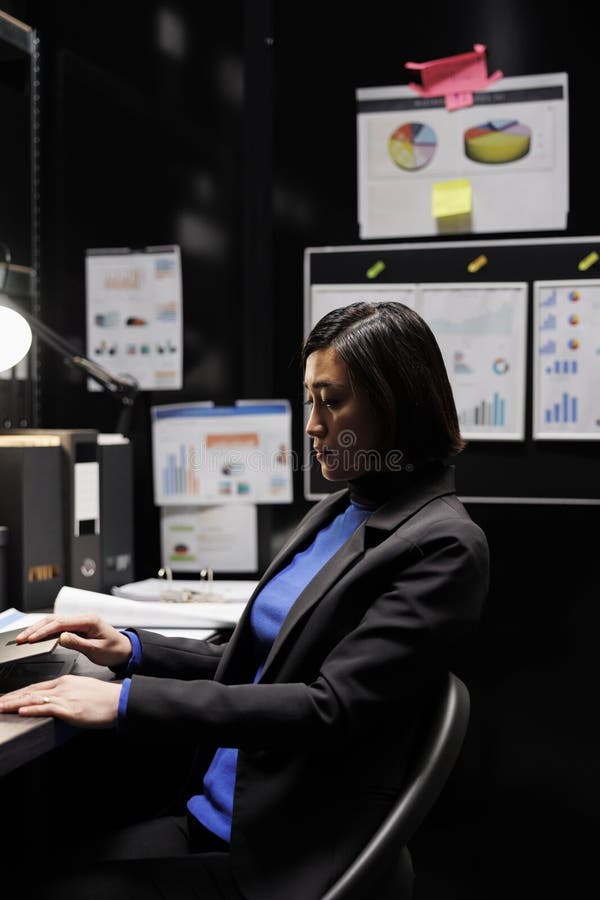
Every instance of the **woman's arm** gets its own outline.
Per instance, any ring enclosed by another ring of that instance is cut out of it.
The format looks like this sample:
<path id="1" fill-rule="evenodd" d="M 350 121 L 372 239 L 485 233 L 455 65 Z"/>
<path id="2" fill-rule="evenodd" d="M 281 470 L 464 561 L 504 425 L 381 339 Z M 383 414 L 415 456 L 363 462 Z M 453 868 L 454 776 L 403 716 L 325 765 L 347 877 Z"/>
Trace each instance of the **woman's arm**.
<path id="1" fill-rule="evenodd" d="M 219 745 L 252 749 L 282 747 L 338 747 L 354 735 L 362 734 L 387 714 L 412 705 L 429 680 L 447 666 L 451 650 L 464 639 L 478 619 L 488 587 L 488 551 L 483 533 L 469 520 L 433 523 L 418 544 L 397 538 L 394 559 L 388 560 L 385 576 L 370 593 L 374 578 L 360 578 L 360 562 L 318 602 L 301 635 L 283 649 L 281 664 L 268 667 L 259 684 L 225 684 L 217 682 L 186 682 L 133 676 L 124 727 L 135 733 L 164 727 L 168 732 L 189 731 L 199 739 L 208 738 Z"/>
<path id="2" fill-rule="evenodd" d="M 212 678 L 215 672 L 227 644 L 217 644 L 201 640 L 167 636 L 143 629 L 129 628 L 139 637 L 141 650 L 141 663 L 138 669 L 139 674 L 168 678 L 172 677 L 184 680 Z"/>

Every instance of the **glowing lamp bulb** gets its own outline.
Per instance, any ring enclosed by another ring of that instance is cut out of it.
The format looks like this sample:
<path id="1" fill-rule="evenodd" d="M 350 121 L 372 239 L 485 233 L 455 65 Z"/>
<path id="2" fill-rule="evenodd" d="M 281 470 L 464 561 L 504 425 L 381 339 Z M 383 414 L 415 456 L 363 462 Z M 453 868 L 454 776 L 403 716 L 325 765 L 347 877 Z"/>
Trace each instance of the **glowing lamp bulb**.
<path id="1" fill-rule="evenodd" d="M 22 360 L 30 349 L 32 341 L 32 331 L 26 319 L 17 312 L 9 308 L 0 306 L 0 371 L 10 369 Z"/>

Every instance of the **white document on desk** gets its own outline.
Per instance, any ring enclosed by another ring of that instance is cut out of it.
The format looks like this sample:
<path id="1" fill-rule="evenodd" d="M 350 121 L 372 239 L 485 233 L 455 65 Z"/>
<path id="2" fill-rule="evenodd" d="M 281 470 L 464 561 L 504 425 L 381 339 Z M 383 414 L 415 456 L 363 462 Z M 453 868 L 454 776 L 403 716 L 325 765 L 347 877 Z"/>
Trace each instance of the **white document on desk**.
<path id="1" fill-rule="evenodd" d="M 27 613 L 12 607 L 0 612 L 0 632 L 8 631 L 18 628 L 22 630 L 34 623 L 46 617 L 47 613 Z M 215 635 L 217 629 L 213 628 L 206 629 L 195 627 L 188 628 L 170 627 L 165 626 L 160 628 L 148 629 L 163 635 L 171 637 L 181 637 L 190 638 L 198 640 L 206 640 Z"/>
<path id="2" fill-rule="evenodd" d="M 115 627 L 126 627 L 165 628 L 169 627 L 211 629 L 235 626 L 246 605 L 248 600 L 220 602 L 207 601 L 197 602 L 162 602 L 158 599 L 148 600 L 133 600 L 128 598 L 64 586 L 58 592 L 54 605 L 54 612 L 59 615 L 71 615 L 83 613 L 93 613 L 100 616 Z"/>
<path id="3" fill-rule="evenodd" d="M 24 629 L 30 625 L 44 618 L 48 614 L 43 612 L 39 613 L 26 613 L 13 607 L 0 611 L 0 632 L 9 631 L 18 628 Z"/>

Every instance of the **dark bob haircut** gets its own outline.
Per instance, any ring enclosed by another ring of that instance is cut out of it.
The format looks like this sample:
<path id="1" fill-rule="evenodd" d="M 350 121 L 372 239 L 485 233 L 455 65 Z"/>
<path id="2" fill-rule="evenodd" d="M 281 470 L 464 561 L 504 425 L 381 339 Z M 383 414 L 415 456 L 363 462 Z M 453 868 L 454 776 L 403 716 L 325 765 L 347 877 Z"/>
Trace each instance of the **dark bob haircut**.
<path id="1" fill-rule="evenodd" d="M 418 462 L 451 456 L 460 452 L 466 446 L 460 434 L 456 408 L 444 361 L 437 342 L 429 326 L 416 312 L 400 302 L 356 302 L 326 314 L 313 328 L 303 345 L 301 359 L 303 371 L 310 355 L 315 351 L 334 348 L 347 366 L 352 383 L 365 391 L 384 422 L 389 422 L 390 448 L 402 451 L 407 461 Z"/>

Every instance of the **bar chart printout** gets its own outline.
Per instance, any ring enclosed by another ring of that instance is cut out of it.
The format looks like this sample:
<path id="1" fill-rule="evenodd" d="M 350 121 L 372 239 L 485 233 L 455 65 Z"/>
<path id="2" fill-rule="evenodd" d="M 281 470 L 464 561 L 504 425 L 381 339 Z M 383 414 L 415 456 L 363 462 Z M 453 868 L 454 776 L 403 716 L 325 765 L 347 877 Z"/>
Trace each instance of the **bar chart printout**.
<path id="1" fill-rule="evenodd" d="M 566 392 L 562 394 L 560 402 L 556 402 L 551 406 L 546 408 L 544 412 L 544 417 L 545 423 L 561 422 L 565 423 L 570 422 L 577 423 L 577 396 L 571 396 Z"/>
<path id="2" fill-rule="evenodd" d="M 152 407 L 152 433 L 154 500 L 156 505 L 203 505 L 241 503 L 287 503 L 292 501 L 291 411 L 288 400 L 246 402 L 241 400 L 234 406 L 216 406 L 204 403 L 176 404 Z"/>
<path id="3" fill-rule="evenodd" d="M 165 496 L 174 496 L 186 494 L 197 497 L 199 493 L 199 481 L 192 467 L 191 462 L 194 458 L 194 446 L 181 443 L 175 452 L 168 452 L 161 472 L 162 487 Z"/>
<path id="4" fill-rule="evenodd" d="M 534 283 L 534 359 L 533 436 L 537 439 L 600 439 L 600 280 L 581 280 L 569 281 L 539 281 Z"/>
<path id="5" fill-rule="evenodd" d="M 449 376 L 457 409 L 462 438 L 469 440 L 524 440 L 527 322 L 527 283 L 507 283 L 420 284 L 416 307 L 432 330 L 439 344 Z"/>
<path id="6" fill-rule="evenodd" d="M 471 428 L 475 426 L 484 425 L 496 427 L 502 427 L 505 422 L 505 398 L 500 396 L 497 392 L 493 396 L 490 400 L 483 399 L 475 407 L 458 411 L 461 430 Z"/>

